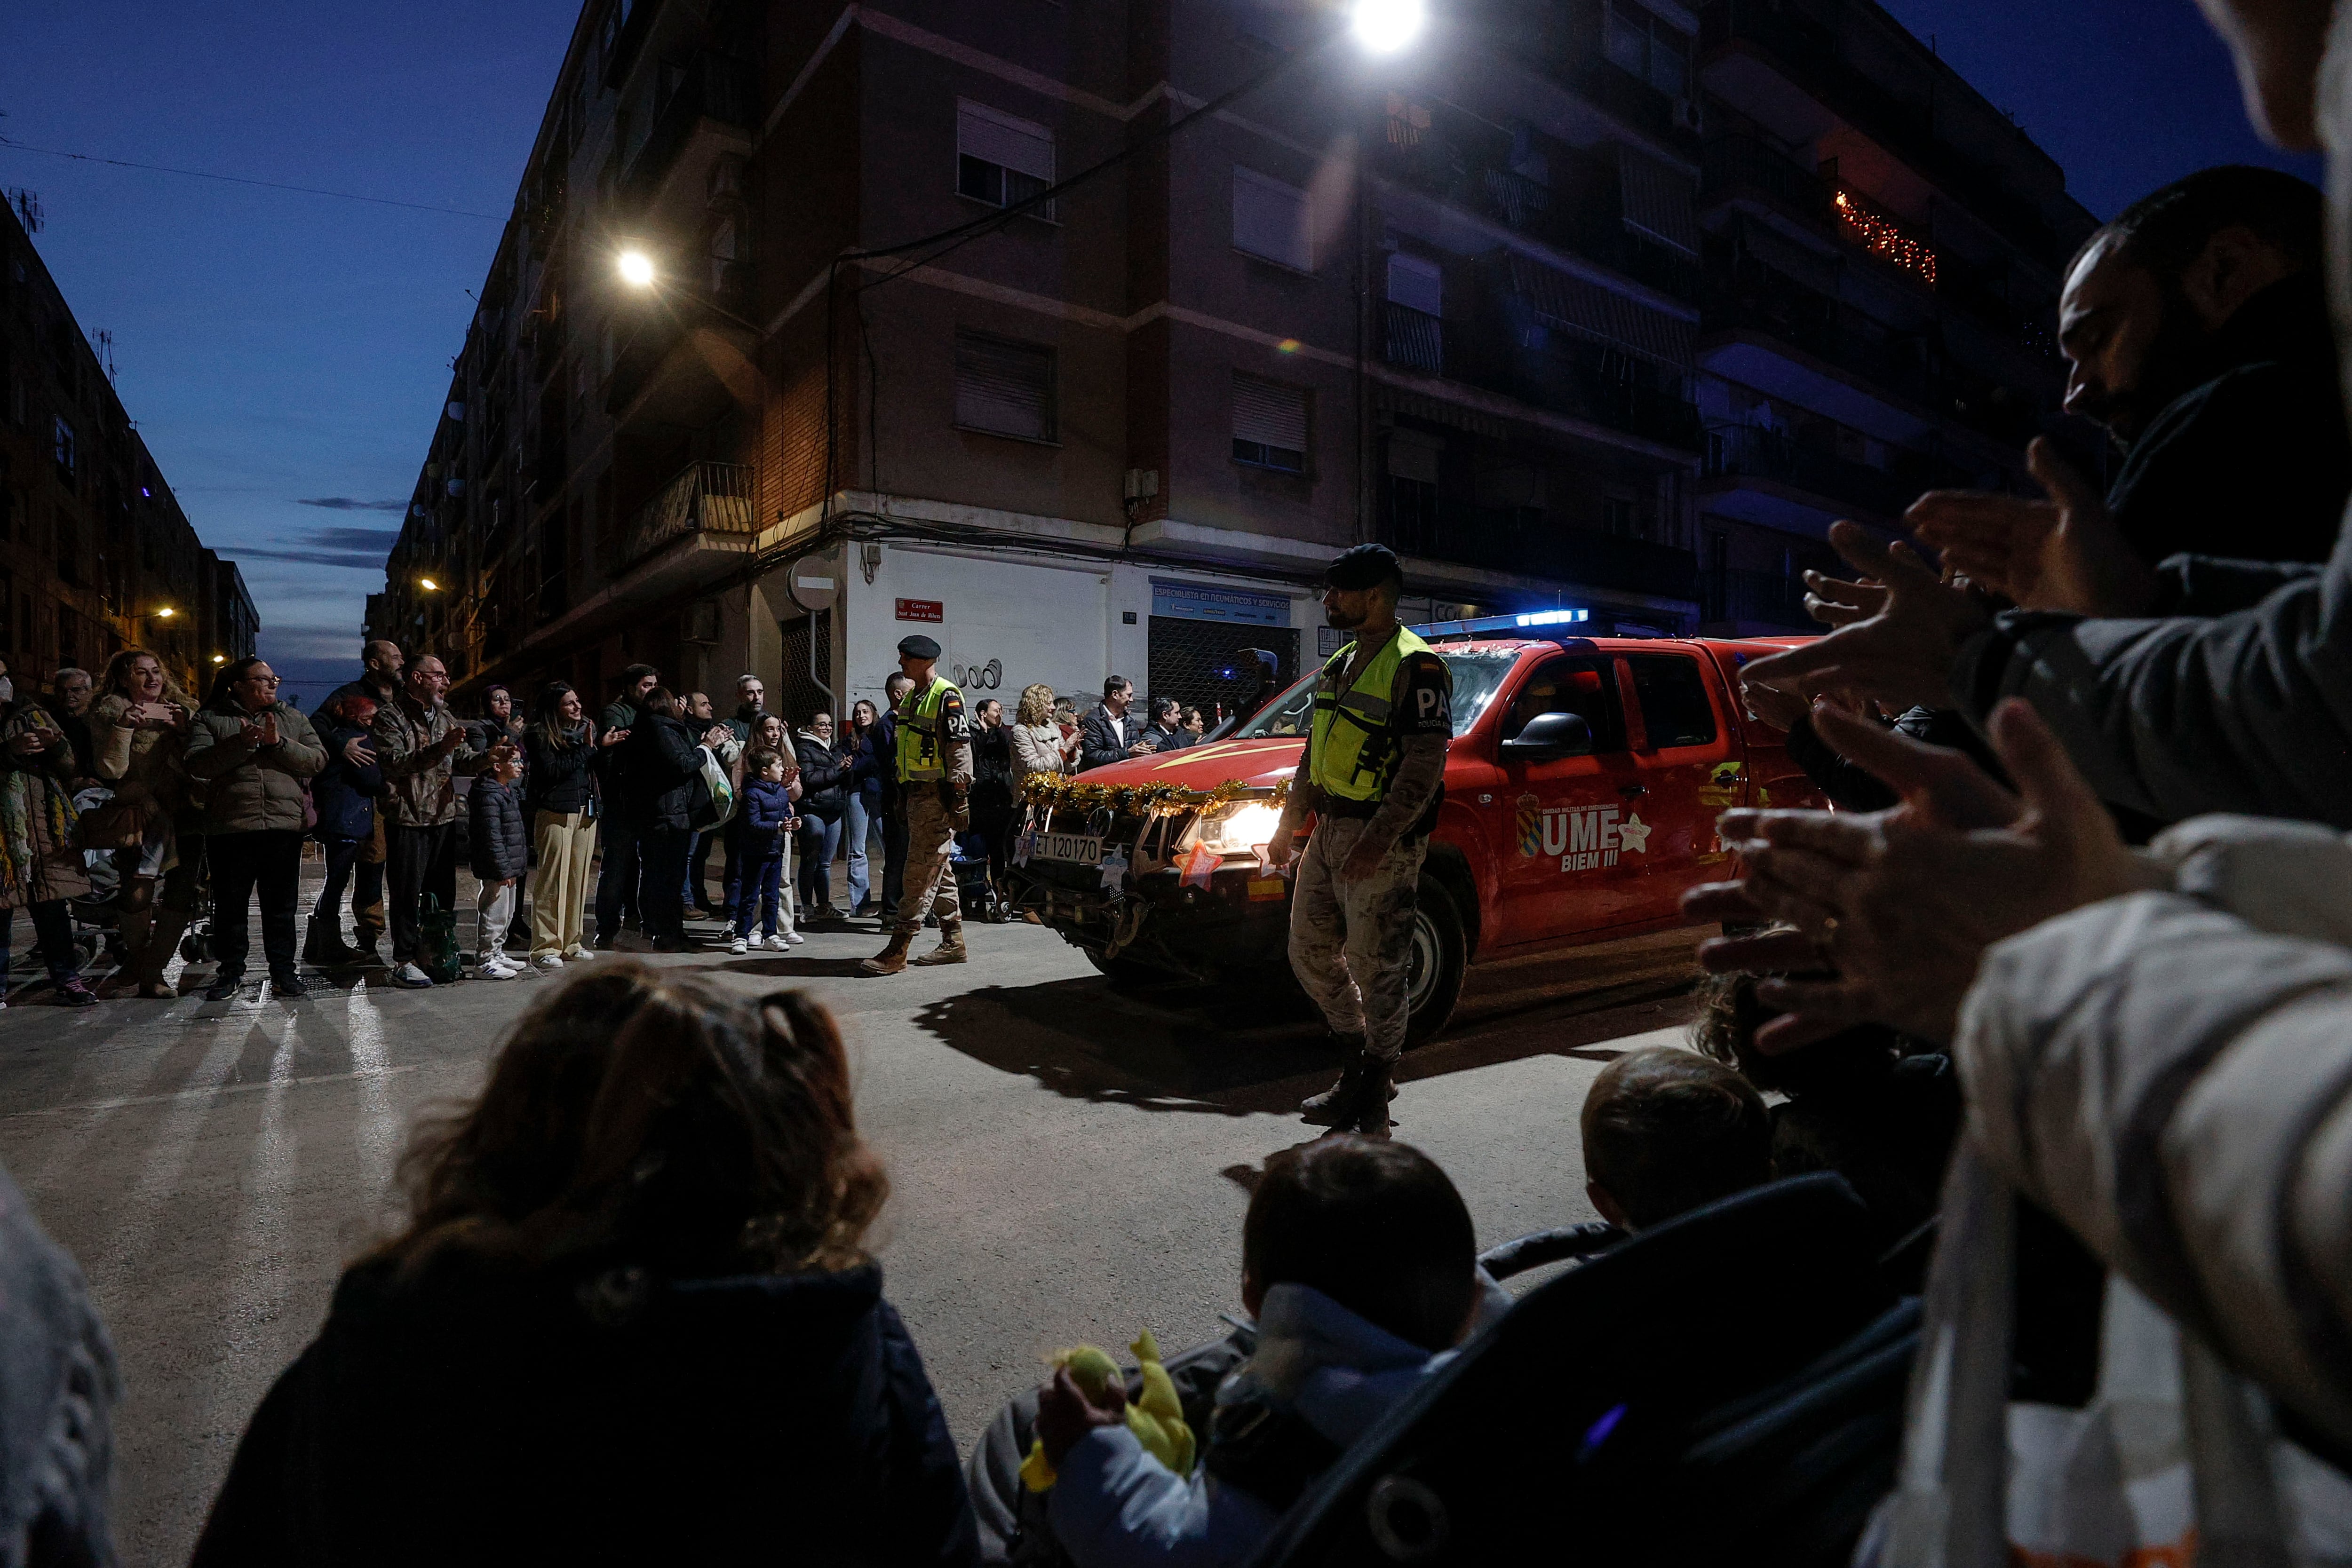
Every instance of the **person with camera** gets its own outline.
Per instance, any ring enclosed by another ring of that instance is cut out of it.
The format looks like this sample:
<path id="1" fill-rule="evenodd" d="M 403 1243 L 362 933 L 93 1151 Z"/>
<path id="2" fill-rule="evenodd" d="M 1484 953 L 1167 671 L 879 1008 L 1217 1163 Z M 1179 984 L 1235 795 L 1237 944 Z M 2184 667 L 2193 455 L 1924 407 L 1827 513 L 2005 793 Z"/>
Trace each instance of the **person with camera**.
<path id="1" fill-rule="evenodd" d="M 278 697 L 279 681 L 266 661 L 249 656 L 225 665 L 204 708 L 194 715 L 187 740 L 186 765 L 190 777 L 205 781 L 206 844 L 213 888 L 212 937 L 218 967 L 206 1001 L 229 1001 L 239 992 L 248 950 L 247 905 L 257 892 L 261 909 L 262 938 L 272 993 L 281 999 L 299 998 L 308 991 L 298 972 L 297 911 L 307 782 L 322 769 L 327 758 L 308 717 Z"/>

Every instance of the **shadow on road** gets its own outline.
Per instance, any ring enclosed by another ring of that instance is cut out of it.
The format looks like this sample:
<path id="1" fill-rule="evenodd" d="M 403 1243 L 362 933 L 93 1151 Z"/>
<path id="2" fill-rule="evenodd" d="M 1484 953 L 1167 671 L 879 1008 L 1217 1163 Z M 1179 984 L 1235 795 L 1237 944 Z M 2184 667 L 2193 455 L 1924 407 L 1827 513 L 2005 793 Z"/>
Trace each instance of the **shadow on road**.
<path id="1" fill-rule="evenodd" d="M 1313 1007 L 1296 989 L 1207 988 L 1182 982 L 1124 987 L 1090 976 L 1024 987 L 987 987 L 940 999 L 923 1008 L 914 1020 L 951 1048 L 1003 1072 L 1024 1074 L 1064 1096 L 1162 1110 L 1218 1113 L 1288 1113 L 1337 1066 Z M 1400 1077 L 1406 1082 L 1544 1054 L 1606 1060 L 1621 1053 L 1609 1040 L 1686 1023 L 1692 1012 L 1694 937 L 1674 934 L 1474 969 L 1447 1031 L 1408 1054 Z"/>

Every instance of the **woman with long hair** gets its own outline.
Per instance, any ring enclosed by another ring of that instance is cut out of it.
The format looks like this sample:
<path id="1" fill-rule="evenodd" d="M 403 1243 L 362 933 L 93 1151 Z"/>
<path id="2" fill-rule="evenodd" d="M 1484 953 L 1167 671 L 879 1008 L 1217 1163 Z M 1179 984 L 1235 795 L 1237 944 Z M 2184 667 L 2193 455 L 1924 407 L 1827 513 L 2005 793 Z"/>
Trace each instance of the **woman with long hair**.
<path id="1" fill-rule="evenodd" d="M 18 907 L 29 910 L 40 953 L 60 1003 L 79 1008 L 99 1000 L 80 977 L 79 951 L 73 938 L 68 900 L 91 891 L 85 862 L 75 841 L 79 821 L 70 789 L 78 763 L 67 737 L 37 698 L 17 696 L 0 663 L 0 1007 L 5 1005 L 14 915 Z"/>
<path id="2" fill-rule="evenodd" d="M 976 1563 L 978 1540 L 961 1470 L 939 1404 L 864 1241 L 888 1192 L 884 1170 L 856 1132 L 848 1059 L 833 1019 L 803 991 L 747 998 L 710 980 L 622 960 L 569 978 L 518 1020 L 477 1100 L 419 1129 L 402 1167 L 410 1211 L 403 1231 L 346 1270 L 320 1335 L 280 1378 L 252 1418 L 192 1560 L 197 1568 L 258 1563 L 740 1563 L 778 1558 L 833 1564 Z"/>
<path id="3" fill-rule="evenodd" d="M 840 847 L 846 861 L 847 899 L 851 914 L 864 913 L 870 898 L 871 877 L 868 848 L 869 837 L 877 831 L 879 816 L 879 784 L 871 762 L 872 737 L 878 723 L 878 712 L 873 701 L 859 698 L 851 707 L 846 732 L 841 737 L 837 748 L 849 769 Z"/>
<path id="4" fill-rule="evenodd" d="M 1063 729 L 1055 723 L 1054 689 L 1045 684 L 1033 684 L 1021 692 L 1010 736 L 1013 768 L 1013 796 L 1017 806 L 1027 779 L 1034 773 L 1059 774 L 1068 771 L 1069 752 Z"/>
<path id="5" fill-rule="evenodd" d="M 596 845 L 599 800 L 594 767 L 599 749 L 594 727 L 578 691 L 560 679 L 543 686 L 534 718 L 520 737 L 527 762 L 523 800 L 538 864 L 530 915 L 531 964 L 546 971 L 593 956 L 584 939 L 585 909 L 593 884 L 590 871 Z"/>
<path id="6" fill-rule="evenodd" d="M 96 775 L 114 789 L 110 815 L 121 831 L 137 831 L 138 843 L 120 842 L 112 854 L 120 888 L 116 913 L 126 961 L 112 983 L 132 983 L 142 998 L 170 999 L 176 993 L 162 980 L 162 971 L 178 943 L 193 906 L 203 847 L 199 806 L 191 810 L 192 791 L 184 762 L 194 701 L 173 682 L 159 657 L 148 649 L 128 646 L 112 656 L 101 672 L 90 716 Z M 158 879 L 163 882 L 163 913 L 155 912 Z"/>

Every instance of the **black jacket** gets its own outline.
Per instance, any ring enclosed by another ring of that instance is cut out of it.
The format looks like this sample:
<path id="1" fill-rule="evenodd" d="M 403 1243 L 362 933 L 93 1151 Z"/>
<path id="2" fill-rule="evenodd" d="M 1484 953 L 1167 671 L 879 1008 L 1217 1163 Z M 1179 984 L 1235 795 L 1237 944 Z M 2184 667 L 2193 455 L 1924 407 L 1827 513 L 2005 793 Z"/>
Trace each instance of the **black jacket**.
<path id="1" fill-rule="evenodd" d="M 518 790 L 520 781 L 510 786 L 486 773 L 475 779 L 469 793 L 467 842 L 473 873 L 479 881 L 492 883 L 525 876 L 528 866 L 528 838 Z"/>
<path id="2" fill-rule="evenodd" d="M 598 752 L 595 729 L 583 721 L 577 744 L 560 748 L 549 745 L 538 724 L 527 729 L 523 744 L 528 761 L 526 803 L 530 810 L 567 815 L 588 810 L 587 802 L 596 789 L 595 773 Z"/>
<path id="3" fill-rule="evenodd" d="M 364 676 L 359 680 L 349 682 L 334 689 L 310 713 L 314 727 L 324 733 L 320 716 L 327 707 L 346 697 L 355 695 L 364 696 L 381 707 L 395 699 L 398 694 L 396 685 L 392 684 L 381 685 L 373 685 Z"/>
<path id="4" fill-rule="evenodd" d="M 1154 724 L 1143 730 L 1136 738 L 1139 740 L 1148 740 L 1155 744 L 1156 755 L 1164 755 L 1185 747 L 1194 743 L 1198 737 L 1181 727 L 1173 731 L 1165 730 Z"/>
<path id="5" fill-rule="evenodd" d="M 2244 560 L 2317 562 L 2326 559 L 2336 540 L 2347 493 L 2352 491 L 2352 436 L 2348 438 L 2323 282 L 2315 272 L 2281 280 L 2244 301 L 2206 348 L 2210 377 L 2166 406 L 2135 444 L 2109 488 L 2108 507 L 2123 537 L 2151 564 L 2180 552 Z"/>
<path id="6" fill-rule="evenodd" d="M 383 1263 L 362 1263 L 343 1275 L 321 1333 L 278 1381 L 251 1420 L 193 1558 L 198 1568 L 292 1568 L 298 1564 L 730 1563 L 960 1564 L 978 1562 L 974 1521 L 942 1413 L 913 1344 L 870 1265 L 840 1273 L 669 1281 L 611 1270 L 549 1276 L 450 1253 L 412 1282 Z"/>
<path id="7" fill-rule="evenodd" d="M 982 815 L 1009 812 L 1013 809 L 1012 757 L 1009 727 L 1000 724 L 991 728 L 974 727 L 971 739 L 974 779 L 970 800 L 971 810 Z"/>
<path id="8" fill-rule="evenodd" d="M 631 825 L 640 830 L 689 828 L 697 807 L 696 791 L 708 792 L 700 780 L 700 752 L 685 721 L 648 713 L 639 713 L 627 739 L 612 748 L 622 770 L 624 808 Z"/>
<path id="9" fill-rule="evenodd" d="M 1116 722 L 1099 705 L 1084 716 L 1080 725 L 1081 747 L 1077 770 L 1081 772 L 1127 759 L 1129 747 L 1139 738 L 1143 724 L 1141 716 L 1131 710 Z"/>
<path id="10" fill-rule="evenodd" d="M 1855 811 L 1875 811 L 1892 807 L 1900 800 L 1896 791 L 1821 740 L 1808 717 L 1800 717 L 1785 737 L 1788 756 L 1838 807 Z M 1964 716 L 1954 710 L 1914 706 L 1897 717 L 1892 727 L 1915 741 L 1964 751 L 1993 778 L 2006 784 L 2008 777 L 1990 747 Z"/>
<path id="11" fill-rule="evenodd" d="M 316 732 L 328 758 L 325 766 L 310 782 L 318 821 L 314 835 L 322 841 L 331 839 L 368 840 L 374 831 L 374 800 L 384 792 L 384 782 L 379 767 L 354 768 L 343 756 L 344 746 L 353 738 L 371 740 L 371 730 L 361 727 L 330 722 L 318 725 Z"/>
<path id="12" fill-rule="evenodd" d="M 793 739 L 803 790 L 799 804 L 803 815 L 831 822 L 839 821 L 845 811 L 849 765 L 833 747 L 810 736 L 796 733 Z"/>

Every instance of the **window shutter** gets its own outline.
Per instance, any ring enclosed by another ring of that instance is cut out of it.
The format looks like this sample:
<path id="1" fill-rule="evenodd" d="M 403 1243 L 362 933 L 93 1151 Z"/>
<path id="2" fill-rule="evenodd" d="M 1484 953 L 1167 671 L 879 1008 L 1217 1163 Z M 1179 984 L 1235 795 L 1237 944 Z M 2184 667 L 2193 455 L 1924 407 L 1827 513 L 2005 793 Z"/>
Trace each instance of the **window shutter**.
<path id="1" fill-rule="evenodd" d="M 1249 170 L 1238 167 L 1234 170 L 1233 205 L 1233 243 L 1236 248 L 1305 272 L 1313 270 L 1307 198 L 1303 191 Z"/>
<path id="2" fill-rule="evenodd" d="M 977 158 L 1051 185 L 1055 180 L 1055 143 L 1053 131 L 1045 126 L 1017 118 L 969 100 L 958 100 L 958 147 L 961 155 Z"/>
<path id="3" fill-rule="evenodd" d="M 1276 450 L 1304 454 L 1307 442 L 1307 402 L 1306 392 L 1236 373 L 1233 380 L 1234 440 Z"/>
<path id="4" fill-rule="evenodd" d="M 955 423 L 961 427 L 1041 441 L 1055 439 L 1053 356 L 1051 350 L 960 333 L 956 342 L 956 385 Z"/>
<path id="5" fill-rule="evenodd" d="M 1388 266 L 1388 298 L 1391 302 L 1434 317 L 1442 317 L 1442 270 L 1436 263 L 1400 252 L 1391 254 Z"/>

